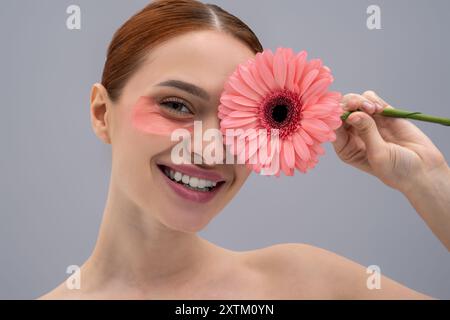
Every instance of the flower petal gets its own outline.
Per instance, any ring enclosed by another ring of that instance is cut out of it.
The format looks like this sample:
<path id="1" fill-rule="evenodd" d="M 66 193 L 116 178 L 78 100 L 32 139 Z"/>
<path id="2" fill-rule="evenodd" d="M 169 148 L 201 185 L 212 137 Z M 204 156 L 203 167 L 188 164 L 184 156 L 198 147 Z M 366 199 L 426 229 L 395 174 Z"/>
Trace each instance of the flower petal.
<path id="1" fill-rule="evenodd" d="M 322 62 L 320 59 L 313 59 L 308 62 L 305 70 L 305 74 L 309 73 L 312 70 L 316 70 L 320 71 L 322 68 L 323 63 Z"/>
<path id="2" fill-rule="evenodd" d="M 235 118 L 255 117 L 255 113 L 250 111 L 231 111 L 233 112 L 229 113 L 229 116 Z"/>
<path id="3" fill-rule="evenodd" d="M 306 131 L 302 129 L 304 128 L 299 127 L 298 132 L 303 139 L 303 140 L 307 145 L 311 145 L 315 142 L 313 140 L 308 133 L 304 132 Z"/>
<path id="4" fill-rule="evenodd" d="M 247 124 L 249 124 L 258 120 L 259 119 L 255 117 L 241 118 L 233 118 L 227 117 L 221 121 L 220 125 L 225 128 L 237 128 Z"/>
<path id="5" fill-rule="evenodd" d="M 303 103 L 311 97 L 319 95 L 320 96 L 325 93 L 325 92 L 328 88 L 330 86 L 331 82 L 330 80 L 326 78 L 315 82 L 306 90 L 302 96 L 302 101 Z"/>
<path id="6" fill-rule="evenodd" d="M 230 86 L 240 94 L 248 98 L 257 102 L 260 102 L 261 98 L 261 96 L 255 91 L 250 87 L 240 78 L 236 77 L 232 77 L 230 81 L 228 82 Z"/>
<path id="7" fill-rule="evenodd" d="M 321 118 L 321 120 L 327 124 L 330 128 L 330 129 L 335 130 L 342 126 L 343 122 L 341 118 L 339 116 L 337 117 L 329 117 Z"/>
<path id="8" fill-rule="evenodd" d="M 286 63 L 284 54 L 282 48 L 278 48 L 276 53 L 275 54 L 273 62 L 273 70 L 274 78 L 279 88 L 280 89 L 284 89 L 286 81 L 287 71 L 287 63 Z"/>
<path id="9" fill-rule="evenodd" d="M 269 86 L 267 86 L 267 85 L 261 76 L 259 71 L 258 68 L 258 64 L 255 62 L 249 66 L 249 70 L 255 81 L 262 90 L 265 95 L 269 94 L 271 91 Z"/>
<path id="10" fill-rule="evenodd" d="M 229 113 L 233 112 L 233 109 L 231 109 L 226 106 L 222 104 L 220 104 L 218 108 L 218 115 L 219 119 L 221 119 L 229 114 Z"/>
<path id="11" fill-rule="evenodd" d="M 314 69 L 307 73 L 303 80 L 301 81 L 300 88 L 300 95 L 303 95 L 313 82 L 317 76 L 319 72 L 317 69 Z"/>
<path id="12" fill-rule="evenodd" d="M 250 107 L 259 107 L 259 103 L 253 100 L 243 96 L 229 96 L 232 102 L 234 102 L 238 104 Z"/>
<path id="13" fill-rule="evenodd" d="M 308 168 L 307 163 L 310 161 L 305 161 L 301 159 L 297 154 L 296 157 L 296 168 L 300 171 L 304 173 L 306 173 Z"/>
<path id="14" fill-rule="evenodd" d="M 310 155 L 309 148 L 304 141 L 302 137 L 299 133 L 294 133 L 292 137 L 293 139 L 293 143 L 295 150 L 296 153 L 302 160 L 307 161 L 310 159 Z"/>
<path id="15" fill-rule="evenodd" d="M 342 99 L 342 94 L 338 92 L 326 92 L 320 99 L 320 103 L 339 103 Z"/>
<path id="16" fill-rule="evenodd" d="M 288 165 L 286 157 L 284 156 L 285 144 L 283 143 L 281 148 L 281 152 L 279 155 L 281 169 L 287 176 L 291 176 L 293 175 L 293 171 L 289 165 Z"/>
<path id="17" fill-rule="evenodd" d="M 250 87 L 262 97 L 266 96 L 266 91 L 263 86 L 262 88 L 251 72 L 247 66 L 241 65 L 238 70 L 240 75 L 245 82 Z"/>
<path id="18" fill-rule="evenodd" d="M 305 51 L 301 51 L 296 57 L 296 70 L 295 74 L 294 81 L 298 86 L 299 84 L 300 79 L 301 80 L 303 73 L 304 70 L 307 64 L 306 62 L 307 56 L 307 52 Z"/>
<path id="19" fill-rule="evenodd" d="M 294 81 L 295 80 L 296 64 L 296 60 L 295 56 L 291 56 L 287 61 L 287 71 L 285 87 L 287 89 L 290 91 L 295 92 L 296 84 Z"/>
<path id="20" fill-rule="evenodd" d="M 271 91 L 276 90 L 278 86 L 277 85 L 273 76 L 271 69 L 270 70 L 267 64 L 266 63 L 265 58 L 262 53 L 261 55 L 256 55 L 255 59 L 257 63 L 258 69 L 258 71 L 261 77 L 269 89 Z"/>
<path id="21" fill-rule="evenodd" d="M 318 131 L 325 134 L 329 132 L 330 130 L 328 126 L 322 121 L 318 119 L 302 119 L 301 124 L 302 127 L 309 132 L 313 132 Z"/>
<path id="22" fill-rule="evenodd" d="M 303 107 L 302 111 L 308 111 L 313 112 L 319 115 L 330 115 L 328 114 L 335 112 L 334 108 L 336 104 L 335 102 L 322 102 L 322 99 L 321 102 L 316 104 L 308 105 Z"/>
<path id="23" fill-rule="evenodd" d="M 325 150 L 321 145 L 317 143 L 318 144 L 314 144 L 312 147 L 314 150 L 318 155 L 322 155 L 325 154 Z"/>
<path id="24" fill-rule="evenodd" d="M 294 147 L 291 141 L 287 139 L 285 140 L 284 141 L 284 156 L 287 164 L 289 168 L 293 168 L 295 165 L 295 154 Z"/>
<path id="25" fill-rule="evenodd" d="M 250 106 L 237 103 L 233 101 L 231 96 L 227 96 L 225 95 L 220 98 L 220 100 L 221 104 L 228 108 L 228 109 L 244 111 L 250 111 L 257 112 L 259 109 L 259 107 L 255 106 Z"/>

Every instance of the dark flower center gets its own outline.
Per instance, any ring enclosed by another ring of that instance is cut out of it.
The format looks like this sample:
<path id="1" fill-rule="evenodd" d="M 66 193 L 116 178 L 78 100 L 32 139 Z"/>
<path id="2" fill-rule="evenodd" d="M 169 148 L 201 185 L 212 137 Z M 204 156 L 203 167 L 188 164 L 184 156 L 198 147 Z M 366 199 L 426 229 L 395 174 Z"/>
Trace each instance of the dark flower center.
<path id="1" fill-rule="evenodd" d="M 259 117 L 263 126 L 267 129 L 268 133 L 273 129 L 279 130 L 278 131 L 280 138 L 285 138 L 293 134 L 297 130 L 300 125 L 302 106 L 301 99 L 297 93 L 285 89 L 271 92 L 265 97 L 261 104 Z"/>
<path id="2" fill-rule="evenodd" d="M 281 124 L 282 123 L 285 121 L 288 115 L 288 110 L 289 112 L 288 106 L 284 105 L 275 105 L 272 109 L 272 119 L 276 122 Z"/>

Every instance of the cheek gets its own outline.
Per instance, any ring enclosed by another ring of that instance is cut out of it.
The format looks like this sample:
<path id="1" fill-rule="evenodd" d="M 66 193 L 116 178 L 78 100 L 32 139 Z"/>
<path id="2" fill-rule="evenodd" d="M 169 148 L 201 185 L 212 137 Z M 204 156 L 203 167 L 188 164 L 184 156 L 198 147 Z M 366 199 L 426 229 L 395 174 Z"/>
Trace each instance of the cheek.
<path id="1" fill-rule="evenodd" d="M 136 103 L 132 110 L 131 123 L 134 129 L 144 134 L 158 135 L 163 136 L 171 136 L 172 132 L 178 129 L 186 129 L 191 131 L 193 126 L 192 122 L 187 122 L 176 121 L 168 118 L 163 115 L 160 108 L 154 99 L 150 97 L 140 97 Z"/>
<path id="2" fill-rule="evenodd" d="M 240 184 L 244 183 L 250 174 L 251 174 L 252 170 L 244 165 L 235 165 L 237 166 L 235 170 L 236 179 L 238 180 Z"/>

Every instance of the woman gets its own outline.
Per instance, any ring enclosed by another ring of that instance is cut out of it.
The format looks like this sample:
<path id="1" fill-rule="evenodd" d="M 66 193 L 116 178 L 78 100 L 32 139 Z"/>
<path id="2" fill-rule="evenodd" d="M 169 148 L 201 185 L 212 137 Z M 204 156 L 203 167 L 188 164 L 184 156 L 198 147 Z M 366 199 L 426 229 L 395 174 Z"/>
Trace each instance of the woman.
<path id="1" fill-rule="evenodd" d="M 64 283 L 46 295 L 42 299 L 307 299 L 316 298 L 331 299 L 430 298 L 383 276 L 381 290 L 368 290 L 366 270 L 363 266 L 322 249 L 303 244 L 280 244 L 252 251 L 236 252 L 219 247 L 199 237 L 196 233 L 205 227 L 236 194 L 251 172 L 244 165 L 199 165 L 177 166 L 171 162 L 171 151 L 175 143 L 168 136 L 140 130 L 133 118 L 134 106 L 140 97 L 149 97 L 156 101 L 158 110 L 175 121 L 202 120 L 203 129 L 218 128 L 217 108 L 224 83 L 236 67 L 262 50 L 262 46 L 253 32 L 241 21 L 218 7 L 191 0 L 162 1 L 152 3 L 125 23 L 116 33 L 109 48 L 101 83 L 93 86 L 91 94 L 91 117 L 93 130 L 102 141 L 112 146 L 112 170 L 108 196 L 98 240 L 92 254 L 81 268 L 81 289 L 70 291 Z M 450 218 L 445 210 L 449 205 L 444 189 L 449 194 L 450 169 L 441 153 L 423 133 L 410 122 L 403 119 L 388 119 L 376 114 L 389 105 L 371 91 L 362 94 L 347 94 L 342 101 L 342 107 L 347 110 L 361 109 L 365 112 L 354 112 L 337 132 L 334 148 L 342 160 L 377 177 L 386 184 L 403 192 L 440 240 L 450 248 Z M 175 176 L 186 178 L 185 184 L 194 178 L 209 187 L 202 192 L 181 184 Z"/>

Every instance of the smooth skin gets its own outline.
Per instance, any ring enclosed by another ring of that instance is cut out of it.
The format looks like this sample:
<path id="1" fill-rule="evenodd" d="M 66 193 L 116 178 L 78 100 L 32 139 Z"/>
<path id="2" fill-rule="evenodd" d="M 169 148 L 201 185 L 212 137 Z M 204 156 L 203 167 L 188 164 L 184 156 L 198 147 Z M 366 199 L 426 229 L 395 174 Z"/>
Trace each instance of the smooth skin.
<path id="1" fill-rule="evenodd" d="M 140 96 L 177 97 L 185 100 L 193 110 L 192 119 L 203 121 L 203 129 L 218 128 L 217 109 L 224 82 L 238 65 L 255 55 L 239 40 L 217 31 L 196 31 L 175 38 L 159 46 L 149 54 L 148 59 L 128 81 L 118 101 L 111 102 L 104 87 L 99 84 L 93 86 L 91 96 L 91 117 L 93 130 L 102 142 L 112 145 L 112 167 L 109 191 L 98 239 L 92 254 L 81 267 L 81 290 L 69 290 L 65 282 L 40 299 L 384 299 L 426 299 L 430 297 L 410 289 L 384 276 L 381 280 L 381 289 L 369 290 L 366 284 L 367 278 L 366 267 L 330 252 L 307 244 L 287 243 L 249 251 L 237 252 L 220 247 L 201 238 L 197 234 L 236 194 L 251 172 L 243 165 L 217 165 L 206 168 L 224 175 L 226 182 L 216 197 L 206 204 L 190 204 L 172 193 L 155 165 L 161 161 L 168 161 L 173 144 L 168 137 L 149 136 L 138 131 L 129 124 L 133 104 Z M 448 248 L 449 218 L 444 208 L 448 207 L 450 171 L 442 155 L 422 132 L 406 120 L 384 120 L 373 114 L 388 106 L 371 91 L 362 95 L 350 94 L 343 98 L 343 108 L 347 110 L 361 109 L 365 101 L 378 102 L 378 109 L 355 113 L 350 116 L 347 124 L 340 128 L 334 146 L 339 157 L 347 163 L 372 174 L 391 187 L 402 190 L 436 235 Z M 210 95 L 210 99 L 201 99 L 178 89 L 155 87 L 157 83 L 172 78 L 181 79 L 201 87 Z M 361 127 L 350 125 L 358 114 L 364 117 Z M 436 193 L 434 185 L 439 185 L 441 192 Z M 420 192 L 427 194 L 427 202 Z"/>

